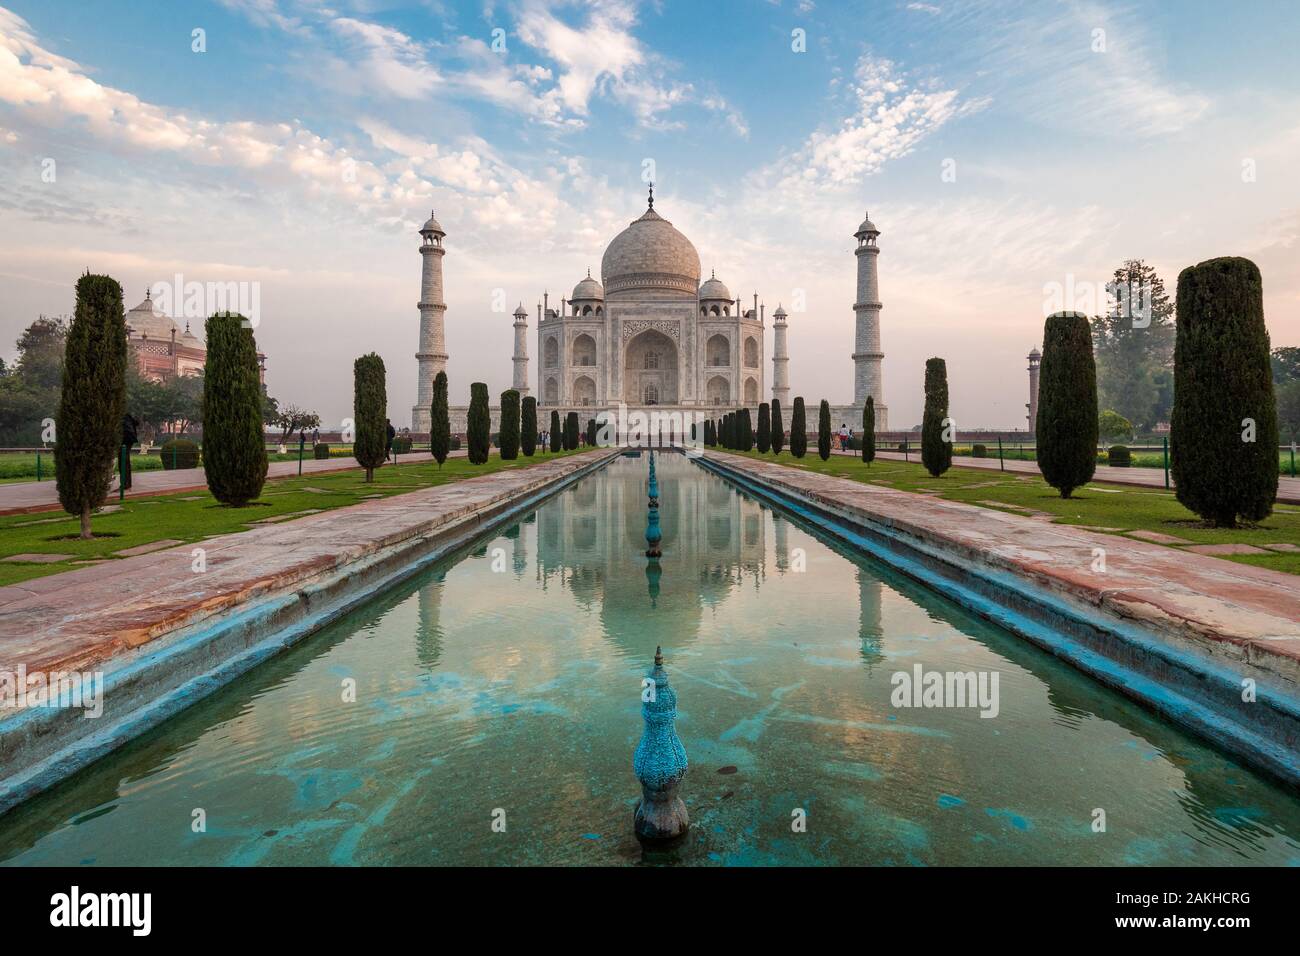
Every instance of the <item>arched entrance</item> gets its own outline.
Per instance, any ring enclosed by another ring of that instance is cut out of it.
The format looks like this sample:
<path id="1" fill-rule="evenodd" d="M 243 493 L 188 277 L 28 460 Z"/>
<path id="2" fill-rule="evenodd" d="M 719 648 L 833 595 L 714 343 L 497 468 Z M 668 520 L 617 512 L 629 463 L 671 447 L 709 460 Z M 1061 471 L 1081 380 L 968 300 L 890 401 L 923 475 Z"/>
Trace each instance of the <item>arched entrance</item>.
<path id="1" fill-rule="evenodd" d="M 664 333 L 648 328 L 630 340 L 624 350 L 624 400 L 628 405 L 639 406 L 649 404 L 677 404 L 679 400 L 678 383 L 678 350 L 675 342 Z"/>

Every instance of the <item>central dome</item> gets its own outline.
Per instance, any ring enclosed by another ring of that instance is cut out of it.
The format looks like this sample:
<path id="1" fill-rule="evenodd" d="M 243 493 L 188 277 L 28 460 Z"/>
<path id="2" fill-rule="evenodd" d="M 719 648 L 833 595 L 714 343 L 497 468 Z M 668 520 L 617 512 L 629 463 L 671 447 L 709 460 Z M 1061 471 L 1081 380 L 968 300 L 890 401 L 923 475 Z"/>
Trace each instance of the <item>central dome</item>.
<path id="1" fill-rule="evenodd" d="M 668 221 L 650 208 L 641 217 L 634 221 L 611 241 L 602 258 L 602 280 L 606 296 L 613 298 L 632 292 L 672 298 L 695 298 L 699 286 L 700 260 L 694 245 Z"/>

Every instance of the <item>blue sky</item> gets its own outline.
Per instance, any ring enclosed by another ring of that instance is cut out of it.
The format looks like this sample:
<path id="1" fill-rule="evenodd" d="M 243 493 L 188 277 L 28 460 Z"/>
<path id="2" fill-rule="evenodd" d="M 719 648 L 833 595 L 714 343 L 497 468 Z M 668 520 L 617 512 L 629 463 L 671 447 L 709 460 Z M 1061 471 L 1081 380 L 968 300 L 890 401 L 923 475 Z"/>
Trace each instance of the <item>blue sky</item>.
<path id="1" fill-rule="evenodd" d="M 414 393 L 419 258 L 414 230 L 433 206 L 447 231 L 447 325 L 453 393 L 483 379 L 494 393 L 509 385 L 513 305 L 568 293 L 616 233 L 644 207 L 643 164 L 654 162 L 659 210 L 695 242 L 703 263 L 746 299 L 756 290 L 771 310 L 802 296 L 808 309 L 791 315 L 791 376 L 794 393 L 843 403 L 851 398 L 854 270 L 851 233 L 867 208 L 880 228 L 885 387 L 894 426 L 918 422 L 924 358 L 947 357 L 958 426 L 1023 424 L 1025 352 L 1039 341 L 1047 285 L 1102 283 L 1123 257 L 1146 257 L 1173 288 L 1179 269 L 1213 255 L 1249 255 L 1262 267 L 1273 344 L 1300 344 L 1299 68 L 1300 8 L 1290 3 L 995 3 L 915 2 L 549 3 L 538 0 L 480 3 L 284 0 L 58 3 L 0 0 L 0 350 L 39 312 L 68 313 L 74 279 L 85 267 L 117 276 L 133 305 L 149 284 L 181 274 L 188 280 L 260 282 L 264 317 L 258 332 L 272 393 L 337 420 L 349 413 L 351 359 L 373 348 L 386 358 L 393 420 L 405 422 Z M 206 51 L 193 52 L 193 30 L 205 30 Z M 806 50 L 794 51 L 793 30 L 805 31 Z M 50 158 L 58 177 L 41 179 Z"/>

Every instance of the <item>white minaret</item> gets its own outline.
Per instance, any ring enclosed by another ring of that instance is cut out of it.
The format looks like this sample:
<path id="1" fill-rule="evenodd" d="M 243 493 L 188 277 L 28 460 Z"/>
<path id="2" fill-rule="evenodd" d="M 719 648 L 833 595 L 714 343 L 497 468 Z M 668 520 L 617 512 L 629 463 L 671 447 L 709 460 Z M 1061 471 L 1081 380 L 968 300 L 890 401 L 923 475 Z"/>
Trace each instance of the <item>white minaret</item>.
<path id="1" fill-rule="evenodd" d="M 774 315 L 773 333 L 774 337 L 772 398 L 780 403 L 783 414 L 788 414 L 789 403 L 788 364 L 786 312 L 779 303 Z"/>
<path id="2" fill-rule="evenodd" d="M 430 219 L 419 230 L 422 240 L 420 251 L 423 260 L 422 269 L 421 296 L 418 306 L 420 314 L 419 347 L 416 356 L 418 362 L 417 401 L 412 410 L 412 432 L 427 434 L 430 430 L 430 420 L 434 381 L 438 373 L 445 371 L 448 357 L 446 353 L 444 319 L 446 307 L 443 297 L 443 279 L 442 262 L 445 251 L 442 243 L 445 233 L 431 211 Z"/>
<path id="3" fill-rule="evenodd" d="M 1027 431 L 1031 434 L 1035 434 L 1038 405 L 1038 395 L 1041 354 L 1035 346 L 1028 355 L 1029 389 L 1029 401 L 1026 406 L 1028 411 L 1027 419 L 1028 425 Z"/>
<path id="4" fill-rule="evenodd" d="M 528 359 L 526 347 L 527 325 L 527 313 L 521 301 L 514 313 L 514 328 L 513 383 L 512 388 L 520 394 L 521 401 L 528 393 Z"/>
<path id="5" fill-rule="evenodd" d="M 855 364 L 854 405 L 861 409 L 869 395 L 873 399 L 877 431 L 887 430 L 887 409 L 884 403 L 882 369 L 883 353 L 881 349 L 880 322 L 881 304 L 879 300 L 877 261 L 879 253 L 877 238 L 880 234 L 869 218 L 869 213 L 854 235 L 858 242 L 855 252 L 858 262 L 856 300 L 853 307 L 856 315 L 855 349 L 852 357 Z"/>

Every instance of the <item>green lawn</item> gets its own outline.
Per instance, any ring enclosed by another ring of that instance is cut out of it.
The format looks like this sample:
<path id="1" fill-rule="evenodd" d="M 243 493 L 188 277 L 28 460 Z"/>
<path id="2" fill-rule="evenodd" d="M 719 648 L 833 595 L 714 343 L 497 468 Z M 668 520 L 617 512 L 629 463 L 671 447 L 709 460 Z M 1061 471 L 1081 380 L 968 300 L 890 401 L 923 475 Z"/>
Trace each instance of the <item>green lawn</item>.
<path id="1" fill-rule="evenodd" d="M 38 452 L 2 452 L 0 456 L 0 483 L 24 482 L 37 480 L 38 474 L 37 466 Z M 164 467 L 160 454 L 156 448 L 149 454 L 131 454 L 133 473 L 144 471 L 160 470 Z M 54 460 L 52 451 L 39 452 L 41 480 L 54 480 Z M 293 443 L 283 455 L 273 449 L 268 451 L 268 462 L 298 461 L 297 445 Z M 331 458 L 351 458 L 351 446 L 331 445 Z M 305 462 L 314 458 L 312 447 L 308 445 L 303 456 Z M 413 452 L 423 458 L 428 458 L 428 450 Z"/>
<path id="2" fill-rule="evenodd" d="M 984 507 L 998 507 L 984 502 L 1000 502 L 1010 513 L 1024 513 L 1023 509 L 1052 514 L 1054 523 L 1118 529 L 1115 533 L 1138 530 L 1153 531 L 1182 538 L 1193 544 L 1241 543 L 1254 545 L 1284 543 L 1300 546 L 1300 505 L 1277 504 L 1273 515 L 1255 527 L 1228 530 L 1205 527 L 1200 519 L 1177 502 L 1170 490 L 1093 482 L 1066 501 L 1039 476 L 971 468 L 954 467 L 941 478 L 932 478 L 920 464 L 880 459 L 868 466 L 857 457 L 833 456 L 824 463 L 812 448 L 803 459 L 795 459 L 785 451 L 778 457 L 751 452 L 746 456 L 906 491 L 932 490 L 946 499 Z M 1300 575 L 1300 553 L 1267 553 L 1255 555 L 1230 555 L 1225 559 Z"/>
<path id="3" fill-rule="evenodd" d="M 124 499 L 120 510 L 94 516 L 93 531 L 114 536 L 85 541 L 78 540 L 79 520 L 58 510 L 0 517 L 0 558 L 22 553 L 52 553 L 70 555 L 68 559 L 46 564 L 0 562 L 0 586 L 73 569 L 76 561 L 112 558 L 114 552 L 168 538 L 192 543 L 216 535 L 246 530 L 255 522 L 273 516 L 315 509 L 326 510 L 356 504 L 371 495 L 391 496 L 474 476 L 558 458 L 575 452 L 552 453 L 539 451 L 533 457 L 504 462 L 494 454 L 484 466 L 473 466 L 464 458 L 448 459 L 441 469 L 424 453 L 400 458 L 398 464 L 377 469 L 373 484 L 366 484 L 361 470 L 269 480 L 259 501 L 240 510 L 219 505 L 206 490 Z M 119 506 L 114 496 L 105 505 Z"/>

